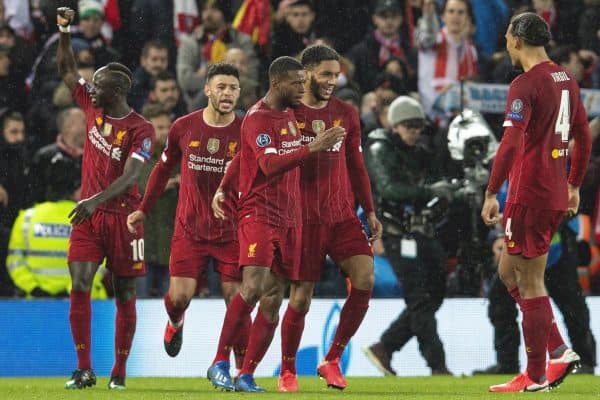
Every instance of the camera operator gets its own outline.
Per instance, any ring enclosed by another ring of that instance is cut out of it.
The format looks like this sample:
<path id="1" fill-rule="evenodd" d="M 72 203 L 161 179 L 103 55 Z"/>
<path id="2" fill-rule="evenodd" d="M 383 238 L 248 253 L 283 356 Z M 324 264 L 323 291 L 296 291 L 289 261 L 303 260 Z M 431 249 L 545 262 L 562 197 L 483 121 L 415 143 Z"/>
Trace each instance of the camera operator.
<path id="1" fill-rule="evenodd" d="M 414 99 L 402 95 L 393 101 L 387 113 L 391 129 L 377 129 L 369 134 L 366 155 L 366 164 L 373 183 L 380 217 L 384 226 L 383 242 L 386 255 L 403 285 L 406 307 L 400 315 L 381 336 L 380 341 L 363 350 L 370 360 L 384 375 L 396 375 L 390 364 L 393 352 L 400 350 L 414 335 L 417 339 L 421 353 L 434 374 L 450 374 L 446 366 L 444 348 L 437 332 L 436 312 L 442 304 L 446 281 L 446 254 L 436 234 L 436 223 L 435 206 L 451 198 L 451 188 L 446 185 L 429 185 L 438 179 L 433 155 L 418 141 L 426 122 L 422 106 Z"/>

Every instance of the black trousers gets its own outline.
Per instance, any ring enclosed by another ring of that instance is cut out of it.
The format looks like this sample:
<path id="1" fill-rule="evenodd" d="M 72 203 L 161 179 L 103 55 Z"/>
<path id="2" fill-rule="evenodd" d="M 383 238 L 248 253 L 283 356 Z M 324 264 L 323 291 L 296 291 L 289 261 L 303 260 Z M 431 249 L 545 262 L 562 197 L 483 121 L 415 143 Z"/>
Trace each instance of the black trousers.
<path id="1" fill-rule="evenodd" d="M 445 369 L 446 365 L 443 345 L 438 335 L 435 314 L 440 307 L 444 298 L 446 283 L 446 255 L 440 242 L 436 239 L 427 238 L 419 235 L 415 237 L 417 248 L 417 257 L 407 257 L 401 253 L 401 238 L 383 237 L 386 254 L 397 275 L 403 286 L 406 307 L 396 320 L 388 327 L 381 337 L 381 341 L 389 353 L 400 350 L 413 336 L 417 339 L 420 352 L 431 369 Z"/>
<path id="2" fill-rule="evenodd" d="M 579 354 L 583 365 L 596 366 L 596 344 L 590 328 L 590 319 L 589 310 L 582 294 L 578 279 L 577 267 L 578 263 L 576 254 L 570 245 L 563 246 L 563 253 L 557 264 L 546 270 L 545 275 L 545 282 L 549 295 L 555 303 L 563 316 L 573 350 Z M 499 278 L 495 276 L 490 290 L 488 314 L 494 328 L 494 345 L 497 355 L 497 363 L 501 366 L 518 368 L 519 364 L 518 350 L 520 342 L 520 331 L 516 321 L 517 309 L 514 301 Z"/>

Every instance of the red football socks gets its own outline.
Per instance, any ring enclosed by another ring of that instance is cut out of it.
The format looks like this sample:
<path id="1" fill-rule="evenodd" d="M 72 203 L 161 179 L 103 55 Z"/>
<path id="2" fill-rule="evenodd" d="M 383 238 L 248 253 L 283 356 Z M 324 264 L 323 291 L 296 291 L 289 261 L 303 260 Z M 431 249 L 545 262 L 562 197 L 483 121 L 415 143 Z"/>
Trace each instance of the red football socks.
<path id="1" fill-rule="evenodd" d="M 521 309 L 523 316 L 523 320 L 522 325 L 527 357 L 527 373 L 530 379 L 538 383 L 545 374 L 546 366 L 546 352 L 550 330 L 552 323 L 551 312 L 551 308 L 548 295 L 529 299 L 521 299 Z"/>
<path id="2" fill-rule="evenodd" d="M 551 307 L 548 307 L 549 319 L 551 320 L 551 324 L 549 333 L 548 342 L 547 348 L 549 356 L 552 358 L 560 357 L 564 351 L 567 347 L 560 333 Z"/>
<path id="3" fill-rule="evenodd" d="M 565 343 L 561 335 L 557 325 L 555 321 L 554 315 L 551 307 L 549 307 L 548 310 L 550 314 L 550 318 L 552 322 L 550 329 L 548 340 L 547 350 L 550 357 L 554 358 L 560 356 L 566 347 Z M 513 289 L 509 290 L 511 297 L 520 305 L 521 300 L 522 301 L 518 287 L 514 287 Z"/>
<path id="4" fill-rule="evenodd" d="M 243 366 L 239 374 L 249 374 L 253 375 L 256 368 L 266 353 L 272 341 L 278 322 L 279 321 L 269 322 L 264 316 L 260 309 L 256 316 L 250 332 L 247 353 L 244 359 Z"/>
<path id="5" fill-rule="evenodd" d="M 241 295 L 240 292 L 233 297 L 228 306 L 225 314 L 216 354 L 213 364 L 220 361 L 229 361 L 230 357 L 230 353 L 232 348 L 236 342 L 236 338 L 241 328 L 253 310 L 254 306 L 248 305 Z"/>
<path id="6" fill-rule="evenodd" d="M 168 291 L 164 297 L 165 308 L 169 317 L 171 324 L 176 324 L 181 321 L 189 303 L 185 307 L 181 308 L 177 307 L 173 304 L 171 300 Z"/>
<path id="7" fill-rule="evenodd" d="M 78 364 L 77 368 L 82 369 L 91 369 L 90 349 L 91 343 L 91 315 L 90 292 L 83 292 L 72 290 L 70 294 L 70 300 L 69 317 L 71 330 L 78 360 Z"/>
<path id="8" fill-rule="evenodd" d="M 113 376 L 126 377 L 126 362 L 129 355 L 136 328 L 136 298 L 134 297 L 122 303 L 118 300 L 115 301 L 117 307 L 115 341 L 115 363 L 111 372 L 111 377 Z"/>
<path id="9" fill-rule="evenodd" d="M 369 301 L 372 291 L 370 290 L 363 290 L 352 287 L 349 295 L 341 311 L 339 322 L 334 339 L 327 354 L 326 353 L 325 360 L 330 361 L 340 357 L 348 342 L 357 331 L 369 307 Z"/>
<path id="10" fill-rule="evenodd" d="M 233 345 L 233 350 L 236 367 L 239 371 L 242 367 L 244 358 L 248 345 L 248 341 L 252 323 L 251 315 L 248 313 L 242 316 L 243 320 L 239 328 L 237 336 L 234 344 Z"/>
<path id="11" fill-rule="evenodd" d="M 304 328 L 306 311 L 295 311 L 289 304 L 282 320 L 281 335 L 281 344 L 282 364 L 281 371 L 289 371 L 295 374 L 296 372 L 296 356 L 300 343 Z"/>

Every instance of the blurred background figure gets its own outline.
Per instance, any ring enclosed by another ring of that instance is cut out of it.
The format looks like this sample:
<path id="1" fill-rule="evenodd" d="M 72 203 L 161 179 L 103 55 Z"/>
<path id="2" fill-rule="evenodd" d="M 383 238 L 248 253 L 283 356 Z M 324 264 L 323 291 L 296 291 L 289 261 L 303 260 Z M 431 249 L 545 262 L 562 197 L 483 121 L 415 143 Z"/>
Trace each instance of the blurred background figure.
<path id="1" fill-rule="evenodd" d="M 425 125 L 425 113 L 418 101 L 403 95 L 391 103 L 388 113 L 389 129 L 377 129 L 369 134 L 366 149 L 366 163 L 373 185 L 378 214 L 383 222 L 383 249 L 404 289 L 405 308 L 399 316 L 381 335 L 380 341 L 364 349 L 366 356 L 384 375 L 395 375 L 391 362 L 393 353 L 402 349 L 409 340 L 416 336 L 421 352 L 433 374 L 449 375 L 443 344 L 438 334 L 435 314 L 443 302 L 446 283 L 446 254 L 436 232 L 435 206 L 444 199 L 450 199 L 452 195 L 448 187 L 432 185 L 439 177 L 430 153 L 418 142 Z"/>
<path id="2" fill-rule="evenodd" d="M 20 212 L 13 226 L 10 238 L 8 256 L 6 262 L 9 273 L 16 287 L 27 297 L 56 297 L 67 298 L 71 289 L 71 282 L 67 262 L 68 245 L 71 226 L 68 215 L 79 200 L 80 182 L 80 170 L 74 167 L 66 157 L 55 161 L 52 169 L 57 175 L 53 175 L 49 199 Z M 102 281 L 102 272 L 95 277 L 91 293 L 93 298 L 100 299 L 107 297 Z"/>
<path id="3" fill-rule="evenodd" d="M 136 279 L 136 292 L 139 297 L 163 297 L 168 290 L 169 282 L 169 267 L 170 245 L 173 232 L 177 202 L 180 176 L 178 166 L 174 171 L 156 205 L 146 217 L 144 224 L 145 259 L 147 271 L 146 275 Z M 164 149 L 172 122 L 171 112 L 164 108 L 163 104 L 158 103 L 154 104 L 147 104 L 143 109 L 142 115 L 152 123 L 155 131 L 155 141 L 154 152 L 152 156 L 142 169 L 138 183 L 139 185 L 140 193 L 144 194 L 149 176 Z"/>
<path id="4" fill-rule="evenodd" d="M 0 296 L 12 296 L 14 292 L 14 287 L 7 273 L 6 265 L 7 249 L 11 228 L 20 210 L 26 208 L 29 204 L 29 195 L 30 187 L 29 183 L 28 160 L 26 149 L 25 121 L 21 113 L 3 110 L 5 115 L 1 115 L 0 127 L 2 128 L 2 136 L 0 136 Z"/>
<path id="5" fill-rule="evenodd" d="M 147 99 L 151 89 L 150 87 L 152 79 L 160 73 L 167 71 L 169 65 L 168 48 L 166 44 L 153 40 L 145 43 L 142 49 L 140 59 L 140 64 L 135 70 L 133 74 L 134 80 L 131 90 L 128 96 L 128 102 L 136 111 L 140 112 Z"/>
<path id="6" fill-rule="evenodd" d="M 48 145 L 39 149 L 34 155 L 31 168 L 35 173 L 31 175 L 32 183 L 32 198 L 34 202 L 39 203 L 49 200 L 54 201 L 59 199 L 58 195 L 65 197 L 64 187 L 55 183 L 66 170 L 72 171 L 79 177 L 81 173 L 81 162 L 86 133 L 86 119 L 84 111 L 76 107 L 71 107 L 59 112 L 56 123 L 59 132 L 54 143 Z M 56 188 L 61 189 L 61 193 L 54 193 Z M 80 178 L 76 179 L 78 183 Z"/>
<path id="7" fill-rule="evenodd" d="M 479 75 L 477 63 L 477 51 L 471 39 L 475 25 L 473 10 L 469 0 L 449 0 L 445 1 L 439 17 L 436 11 L 436 4 L 434 0 L 423 0 L 423 16 L 419 19 L 416 32 L 416 36 L 419 48 L 419 63 L 418 86 L 423 106 L 427 115 L 432 115 L 432 108 L 438 96 L 460 81 L 476 79 Z M 444 25 L 441 28 L 439 22 L 440 18 Z"/>

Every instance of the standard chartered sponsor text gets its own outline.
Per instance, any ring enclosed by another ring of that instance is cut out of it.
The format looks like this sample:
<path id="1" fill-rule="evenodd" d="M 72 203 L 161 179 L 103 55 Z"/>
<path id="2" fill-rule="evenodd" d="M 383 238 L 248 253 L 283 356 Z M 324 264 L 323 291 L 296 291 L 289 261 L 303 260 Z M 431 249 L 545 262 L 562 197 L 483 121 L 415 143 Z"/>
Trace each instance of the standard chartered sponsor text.
<path id="1" fill-rule="evenodd" d="M 225 159 L 216 158 L 196 155 L 194 154 L 189 154 L 188 167 L 193 170 L 200 171 L 216 173 L 223 173 L 225 165 Z"/>

